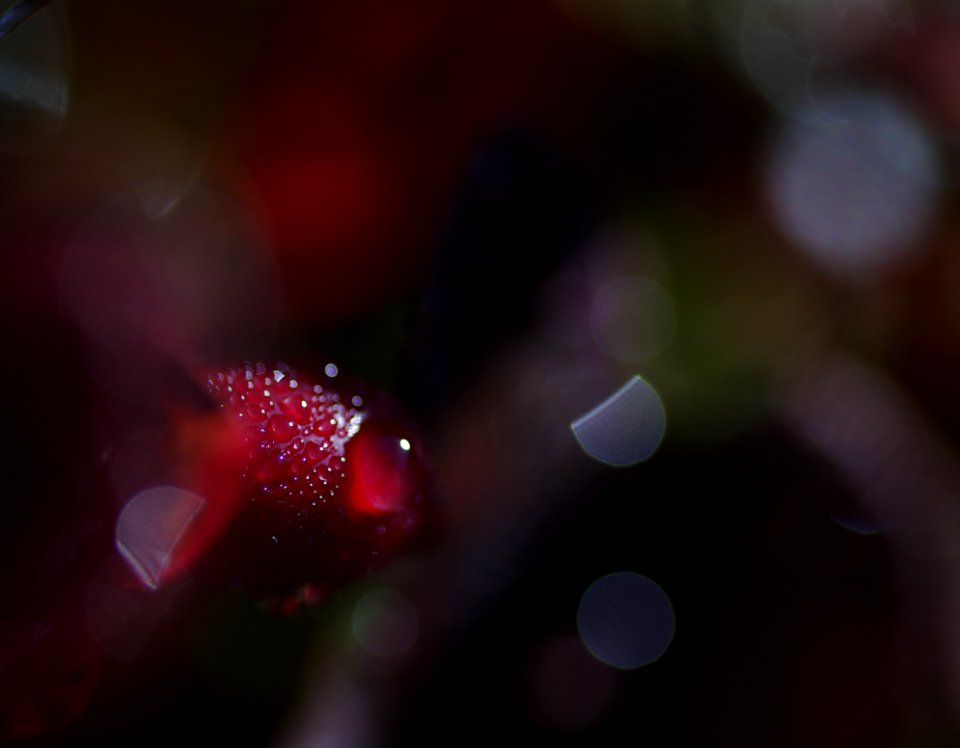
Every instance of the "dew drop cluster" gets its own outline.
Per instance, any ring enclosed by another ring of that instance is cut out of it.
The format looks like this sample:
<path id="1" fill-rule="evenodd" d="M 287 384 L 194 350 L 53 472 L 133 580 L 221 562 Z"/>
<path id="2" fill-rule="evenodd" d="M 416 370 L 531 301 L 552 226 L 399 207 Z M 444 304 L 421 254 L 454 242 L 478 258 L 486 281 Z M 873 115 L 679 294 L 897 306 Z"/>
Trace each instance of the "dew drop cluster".
<path id="1" fill-rule="evenodd" d="M 313 507 L 336 496 L 345 477 L 345 446 L 358 431 L 365 415 L 357 407 L 363 401 L 359 396 L 343 399 L 339 393 L 320 384 L 310 385 L 301 381 L 293 369 L 280 363 L 274 369 L 262 364 L 246 364 L 210 375 L 207 383 L 210 394 L 244 426 L 244 440 L 248 458 L 243 478 L 258 489 L 249 497 L 254 501 L 269 499 L 273 505 L 287 509 L 291 522 L 308 507 Z"/>

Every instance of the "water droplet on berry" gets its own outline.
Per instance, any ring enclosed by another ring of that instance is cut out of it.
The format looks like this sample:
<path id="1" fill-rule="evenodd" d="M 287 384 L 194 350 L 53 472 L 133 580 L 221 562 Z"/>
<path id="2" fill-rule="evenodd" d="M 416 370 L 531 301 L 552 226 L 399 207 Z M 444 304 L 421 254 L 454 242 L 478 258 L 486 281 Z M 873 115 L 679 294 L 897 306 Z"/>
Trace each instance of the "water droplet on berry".
<path id="1" fill-rule="evenodd" d="M 310 419 L 310 414 L 307 404 L 298 393 L 293 393 L 278 399 L 277 403 L 282 413 L 288 418 L 298 423 L 303 424 L 307 423 Z"/>
<path id="2" fill-rule="evenodd" d="M 272 436 L 279 441 L 286 441 L 293 437 L 297 432 L 296 424 L 287 417 L 278 415 L 270 418 L 268 423 L 268 427 Z"/>
<path id="3" fill-rule="evenodd" d="M 299 475 L 303 475 L 308 471 L 309 465 L 306 456 L 302 456 L 292 463 L 292 470 L 294 473 L 294 480 L 297 480 Z"/>
<path id="4" fill-rule="evenodd" d="M 314 433 L 321 436 L 326 436 L 334 433 L 336 425 L 335 419 L 324 419 L 315 423 L 313 429 Z"/>
<path id="5" fill-rule="evenodd" d="M 374 514 L 398 512 L 411 503 L 422 487 L 422 469 L 419 455 L 412 447 L 412 442 L 395 425 L 369 422 L 364 424 L 348 444 L 349 497 L 351 506 L 360 512 Z"/>

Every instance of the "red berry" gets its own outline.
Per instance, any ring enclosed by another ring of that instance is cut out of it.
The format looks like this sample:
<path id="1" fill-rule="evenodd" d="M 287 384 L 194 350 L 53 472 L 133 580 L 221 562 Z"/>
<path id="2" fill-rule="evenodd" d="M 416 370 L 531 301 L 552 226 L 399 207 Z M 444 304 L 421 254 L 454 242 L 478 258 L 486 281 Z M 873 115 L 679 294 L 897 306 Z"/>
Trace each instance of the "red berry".
<path id="1" fill-rule="evenodd" d="M 329 366 L 321 378 L 307 378 L 285 365 L 251 364 L 209 373 L 205 386 L 216 406 L 214 414 L 187 413 L 176 427 L 184 483 L 205 505 L 178 543 L 166 572 L 168 576 L 196 563 L 235 576 L 256 596 L 280 601 L 290 596 L 309 602 L 329 589 L 375 569 L 413 546 L 422 536 L 425 523 L 423 458 L 419 438 L 409 421 L 382 395 L 337 387 L 335 367 Z"/>

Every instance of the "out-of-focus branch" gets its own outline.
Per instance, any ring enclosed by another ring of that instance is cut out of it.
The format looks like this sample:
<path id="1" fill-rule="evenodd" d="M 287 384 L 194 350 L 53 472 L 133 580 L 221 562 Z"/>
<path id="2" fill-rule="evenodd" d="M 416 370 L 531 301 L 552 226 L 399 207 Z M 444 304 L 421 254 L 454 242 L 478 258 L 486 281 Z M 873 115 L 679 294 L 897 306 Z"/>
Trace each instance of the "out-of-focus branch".
<path id="1" fill-rule="evenodd" d="M 0 41 L 14 31 L 31 16 L 48 4 L 52 0 L 23 0 L 8 9 L 0 16 Z"/>

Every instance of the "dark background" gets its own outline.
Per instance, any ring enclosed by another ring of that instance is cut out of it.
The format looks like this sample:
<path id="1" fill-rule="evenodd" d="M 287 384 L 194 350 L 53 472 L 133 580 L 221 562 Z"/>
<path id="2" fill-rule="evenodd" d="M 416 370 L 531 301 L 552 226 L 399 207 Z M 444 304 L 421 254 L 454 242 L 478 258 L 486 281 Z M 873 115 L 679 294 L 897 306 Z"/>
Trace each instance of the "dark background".
<path id="1" fill-rule="evenodd" d="M 957 742 L 960 410 L 955 384 L 960 358 L 955 167 L 960 110 L 960 17 L 950 3 L 515 0 L 511 2 L 230 0 L 154 3 L 54 2 L 0 43 L 0 321 L 5 422 L 0 673 L 5 731 L 29 745 L 345 745 L 486 744 L 507 739 L 552 744 L 942 746 Z M 236 591 L 181 588 L 151 593 L 126 588 L 112 548 L 115 515 L 132 492 L 160 474 L 151 434 L 190 395 L 181 375 L 196 360 L 327 359 L 399 397 L 421 421 L 431 456 L 433 496 L 444 532 L 432 547 L 340 591 L 317 611 L 279 619 Z M 614 669 L 593 659 L 578 639 L 577 606 L 590 583 L 619 570 L 651 577 L 672 601 L 675 635 L 660 659 L 634 670 Z M 668 418 L 665 438 L 653 457 L 637 466 L 609 467 L 582 452 L 568 426 L 636 373 L 656 388 Z M 411 651 L 389 658 L 366 653 L 350 634 L 356 601 L 373 588 L 399 589 L 418 611 L 419 633 Z"/>

